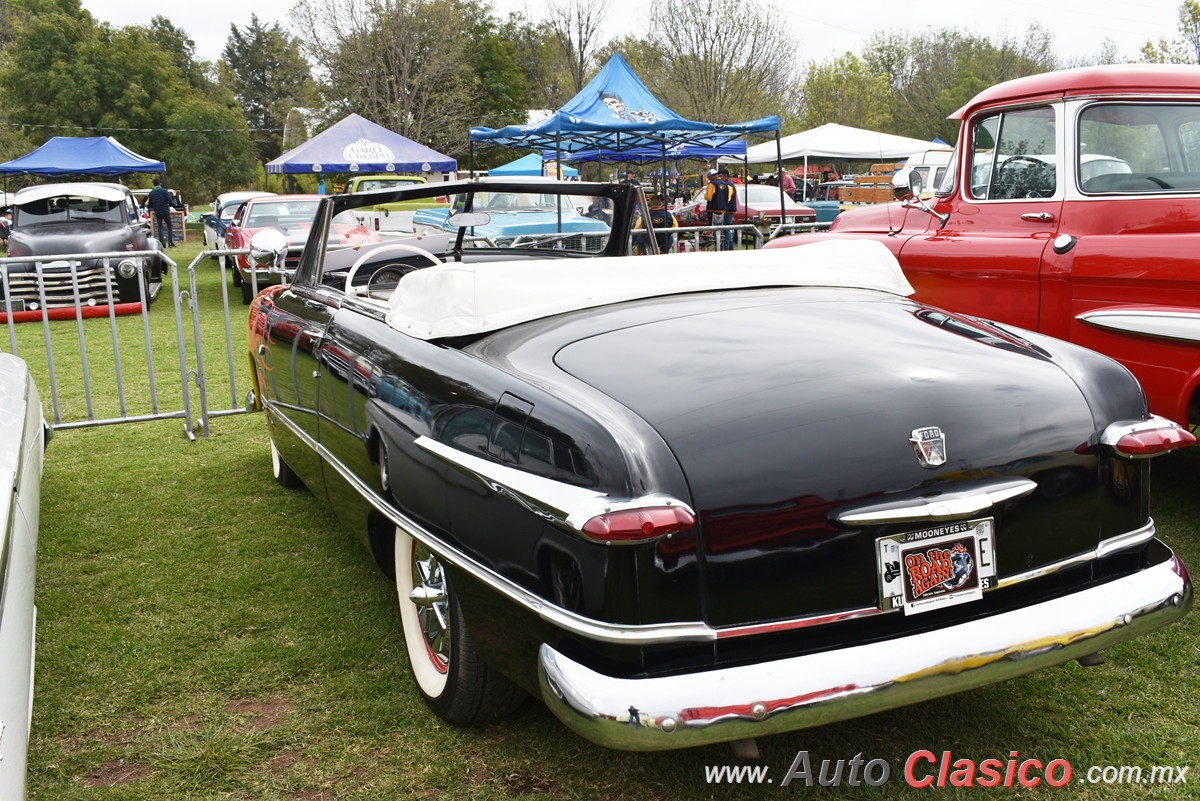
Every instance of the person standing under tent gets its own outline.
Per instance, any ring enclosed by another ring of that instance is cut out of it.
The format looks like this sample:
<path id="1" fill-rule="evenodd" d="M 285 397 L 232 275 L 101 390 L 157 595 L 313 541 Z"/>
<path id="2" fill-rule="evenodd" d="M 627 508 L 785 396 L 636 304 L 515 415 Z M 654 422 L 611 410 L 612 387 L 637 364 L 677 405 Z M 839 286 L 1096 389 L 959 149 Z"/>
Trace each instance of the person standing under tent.
<path id="1" fill-rule="evenodd" d="M 674 229 L 679 227 L 677 219 L 666 207 L 664 199 L 661 195 L 655 195 L 649 199 L 649 214 L 650 226 L 645 226 L 640 214 L 635 218 L 633 229 L 645 228 L 662 229 Z M 677 242 L 677 236 L 673 233 L 660 232 L 656 230 L 654 235 L 660 254 L 674 252 Z M 635 245 L 640 255 L 648 254 L 650 233 L 640 235 L 636 238 Z"/>
<path id="2" fill-rule="evenodd" d="M 11 236 L 13 224 L 13 210 L 11 206 L 6 206 L 0 213 L 0 248 L 7 252 L 8 242 Z"/>
<path id="3" fill-rule="evenodd" d="M 726 170 L 720 169 L 714 174 L 709 175 L 709 186 L 706 192 L 706 206 L 709 218 L 709 224 L 715 226 L 724 226 L 733 224 L 733 213 L 737 207 L 736 191 L 729 181 L 729 175 Z M 720 231 L 720 250 L 733 250 L 733 236 L 731 230 Z"/>
<path id="4" fill-rule="evenodd" d="M 170 196 L 168 190 L 162 186 L 159 178 L 155 177 L 152 181 L 153 186 L 144 204 L 153 210 L 155 218 L 155 231 L 156 235 L 165 247 L 175 247 L 172 235 L 172 223 L 171 219 L 172 207 Z"/>

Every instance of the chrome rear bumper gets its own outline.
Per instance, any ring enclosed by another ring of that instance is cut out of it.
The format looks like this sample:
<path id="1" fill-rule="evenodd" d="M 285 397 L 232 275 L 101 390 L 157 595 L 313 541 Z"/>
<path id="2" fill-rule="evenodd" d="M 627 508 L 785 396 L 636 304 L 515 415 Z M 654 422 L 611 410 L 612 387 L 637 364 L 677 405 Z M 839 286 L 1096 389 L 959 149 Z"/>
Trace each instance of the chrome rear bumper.
<path id="1" fill-rule="evenodd" d="M 1193 587 L 1186 568 L 1173 553 L 1168 559 L 1136 574 L 1057 599 L 943 629 L 875 643 L 758 664 L 667 677 L 628 679 L 607 677 L 571 660 L 544 643 L 539 650 L 539 677 L 543 700 L 554 714 L 578 734 L 605 747 L 628 750 L 665 750 L 766 735 L 831 723 L 966 690 L 1010 678 L 1113 646 L 1163 626 L 1185 615 L 1193 602 Z"/>

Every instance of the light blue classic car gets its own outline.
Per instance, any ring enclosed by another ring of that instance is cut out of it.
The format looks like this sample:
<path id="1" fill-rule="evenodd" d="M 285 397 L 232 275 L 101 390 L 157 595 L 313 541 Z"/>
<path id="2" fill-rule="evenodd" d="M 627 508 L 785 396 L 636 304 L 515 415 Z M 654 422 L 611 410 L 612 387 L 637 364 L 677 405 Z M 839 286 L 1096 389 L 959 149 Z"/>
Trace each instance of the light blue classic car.
<path id="1" fill-rule="evenodd" d="M 846 187 L 851 187 L 855 185 L 853 181 L 845 180 L 820 183 L 805 200 L 803 203 L 816 211 L 816 219 L 818 223 L 830 223 L 841 212 L 840 191 Z"/>
<path id="2" fill-rule="evenodd" d="M 469 211 L 472 224 L 466 230 L 465 240 L 473 245 L 485 247 L 549 249 L 597 253 L 605 249 L 611 226 L 611 202 L 603 198 L 543 193 L 534 190 L 514 191 L 498 182 L 495 191 L 473 192 L 471 206 L 467 208 L 468 194 L 452 195 L 450 207 L 419 209 L 414 213 L 413 226 L 417 236 L 459 231 L 455 217 L 465 211 Z"/>

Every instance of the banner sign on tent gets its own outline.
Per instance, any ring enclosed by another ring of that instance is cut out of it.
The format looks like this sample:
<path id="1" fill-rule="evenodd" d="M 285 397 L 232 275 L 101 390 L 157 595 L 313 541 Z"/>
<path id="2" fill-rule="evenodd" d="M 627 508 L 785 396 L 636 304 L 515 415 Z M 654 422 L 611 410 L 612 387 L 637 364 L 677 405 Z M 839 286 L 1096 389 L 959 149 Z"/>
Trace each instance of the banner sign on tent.
<path id="1" fill-rule="evenodd" d="M 362 138 L 344 147 L 343 156 L 345 161 L 354 163 L 363 162 L 392 162 L 396 159 L 392 150 L 382 143 L 372 141 L 366 138 Z"/>
<path id="2" fill-rule="evenodd" d="M 630 148 L 687 142 L 706 137 L 716 137 L 724 141 L 734 140 L 748 133 L 763 134 L 779 131 L 779 117 L 774 115 L 752 121 L 722 125 L 683 118 L 665 106 L 650 92 L 620 55 L 614 55 L 582 91 L 547 119 L 534 124 L 509 126 L 498 130 L 482 127 L 471 128 L 469 136 L 471 142 L 569 152 L 599 149 L 622 151 Z"/>
<path id="3" fill-rule="evenodd" d="M 312 172 L 321 173 L 394 172 L 449 172 L 457 170 L 457 162 L 452 158 L 391 131 L 356 114 L 351 114 L 304 143 L 283 154 L 266 165 L 266 172 L 271 174 Z"/>

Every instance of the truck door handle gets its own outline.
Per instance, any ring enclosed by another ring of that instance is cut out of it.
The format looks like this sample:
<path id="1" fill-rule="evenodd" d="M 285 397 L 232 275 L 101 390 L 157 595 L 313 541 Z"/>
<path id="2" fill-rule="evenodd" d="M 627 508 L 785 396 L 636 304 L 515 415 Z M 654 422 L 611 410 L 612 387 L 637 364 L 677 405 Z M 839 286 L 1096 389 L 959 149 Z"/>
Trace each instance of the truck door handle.
<path id="1" fill-rule="evenodd" d="M 1025 213 L 1020 216 L 1022 220 L 1034 222 L 1053 222 L 1055 218 L 1053 214 L 1046 212 L 1039 212 L 1037 213 Z"/>

